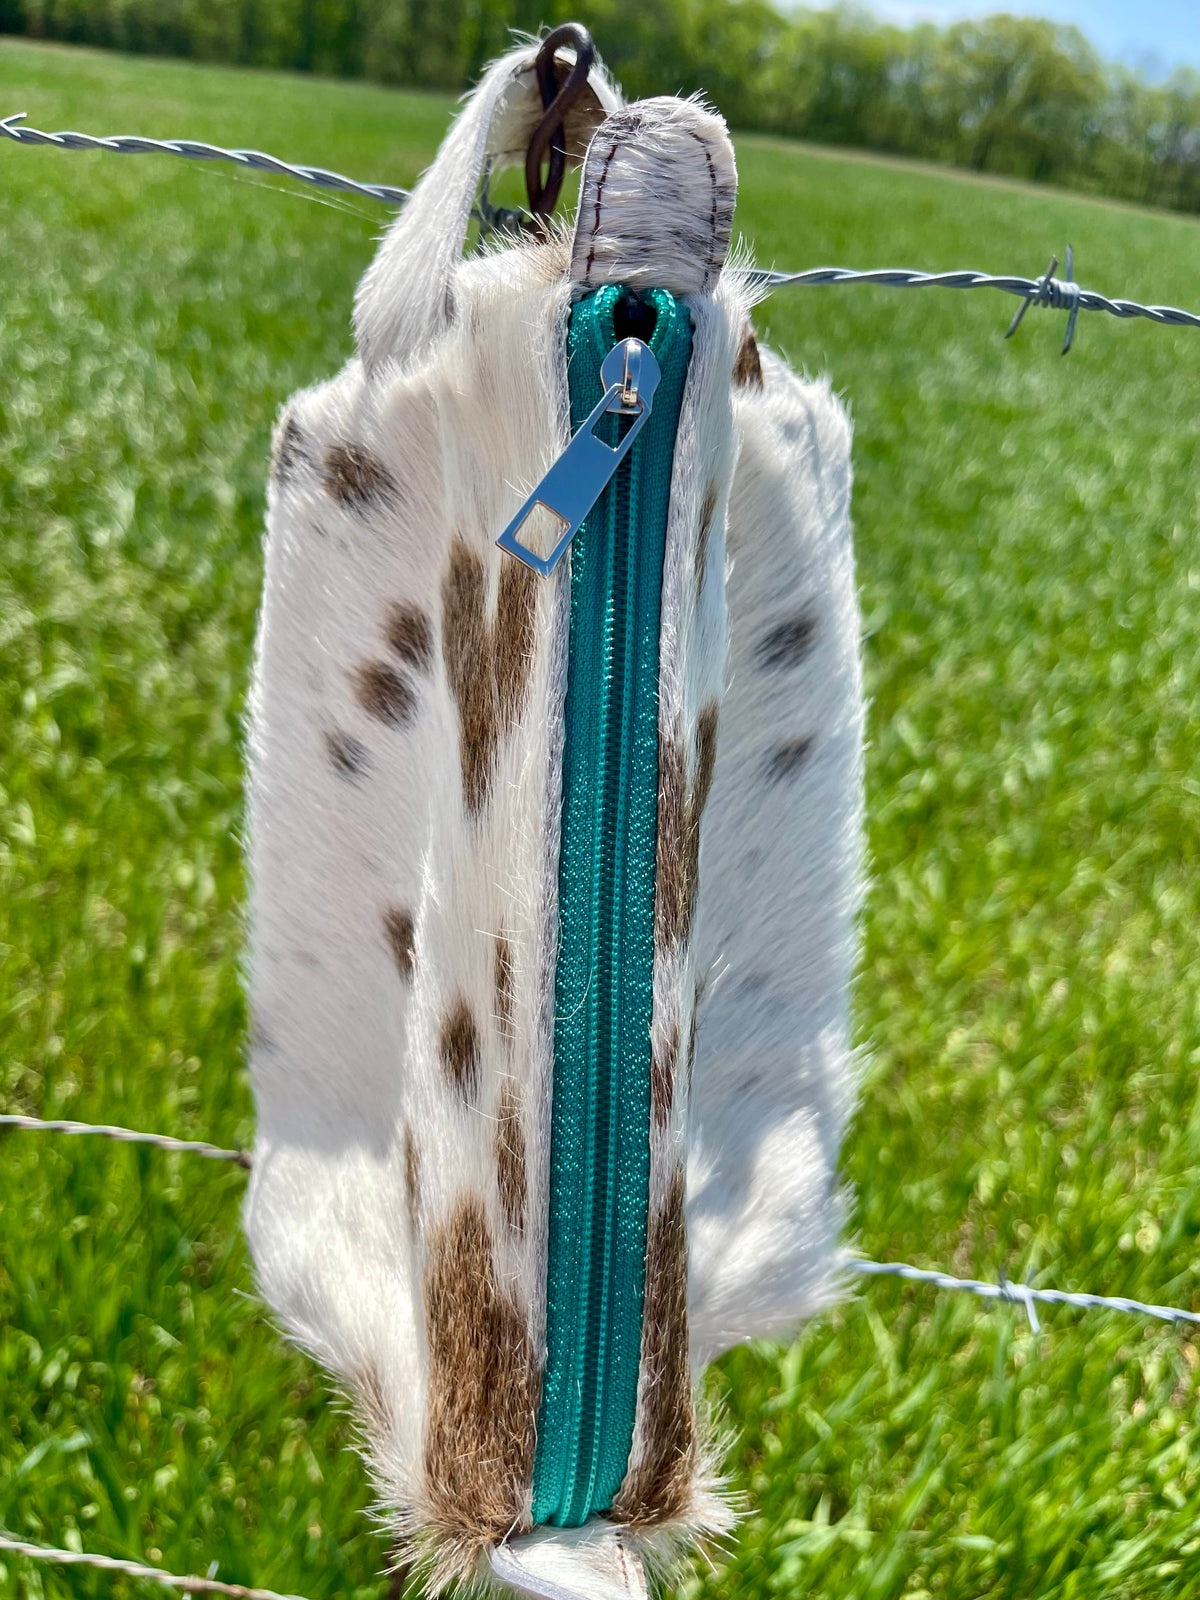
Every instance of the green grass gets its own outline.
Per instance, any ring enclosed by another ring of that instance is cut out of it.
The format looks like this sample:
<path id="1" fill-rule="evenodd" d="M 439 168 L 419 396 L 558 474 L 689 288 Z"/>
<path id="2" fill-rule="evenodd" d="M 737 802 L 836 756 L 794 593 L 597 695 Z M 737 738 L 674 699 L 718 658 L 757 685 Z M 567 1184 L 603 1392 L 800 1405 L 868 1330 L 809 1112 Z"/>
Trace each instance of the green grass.
<path id="1" fill-rule="evenodd" d="M 868 1060 L 862 1108 L 844 1157 L 863 1251 L 958 1270 L 1200 1305 L 1200 1006 L 1200 533 L 1196 334 L 1085 317 L 1069 361 L 1058 356 L 1063 317 L 1032 311 L 1013 345 L 1000 337 L 1014 303 L 994 294 L 787 290 L 761 311 L 773 342 L 810 371 L 829 371 L 856 415 L 856 521 L 870 694 L 869 807 L 872 880 L 857 1017 Z M 257 598 L 268 431 L 281 400 L 349 354 L 348 306 L 385 214 L 363 201 L 340 211 L 167 159 L 5 149 L 0 157 L 0 1092 L 4 1107 L 249 1142 L 253 1109 L 242 1065 L 239 739 Z M 732 1472 L 754 1507 L 716 1574 L 686 1586 L 688 1596 L 1182 1600 L 1200 1589 L 1200 1350 L 1192 1336 L 1108 1314 L 1048 1310 L 1036 1338 L 1019 1310 L 884 1282 L 809 1327 L 795 1346 L 737 1351 L 713 1370 L 736 1434 Z M 100 1143 L 0 1136 L 0 1522 L 19 1534 L 271 1586 L 321 1600 L 382 1597 L 383 1541 L 361 1514 L 369 1498 L 345 1423 L 319 1372 L 282 1342 L 250 1291 L 236 1169 Z M 1034 273 L 1070 239 L 1082 282 L 1147 300 L 1200 303 L 1197 222 L 744 138 L 739 219 L 765 263 L 954 266 Z M 451 109 L 446 99 L 5 43 L 0 49 L 0 111 L 25 109 L 36 126 L 181 135 L 256 146 L 377 180 L 407 182 L 431 155 Z M 131 1595 L 137 1586 L 6 1560 L 0 1591 L 26 1597 Z"/>

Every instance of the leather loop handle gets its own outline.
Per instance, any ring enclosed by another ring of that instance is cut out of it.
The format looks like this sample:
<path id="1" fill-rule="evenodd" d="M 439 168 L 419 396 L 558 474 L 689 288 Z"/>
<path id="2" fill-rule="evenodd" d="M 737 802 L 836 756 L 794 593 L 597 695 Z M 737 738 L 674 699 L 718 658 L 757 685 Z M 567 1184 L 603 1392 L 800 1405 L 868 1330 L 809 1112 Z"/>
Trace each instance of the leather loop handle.
<path id="1" fill-rule="evenodd" d="M 418 359 L 454 318 L 454 277 L 461 259 L 480 177 L 490 155 L 502 164 L 519 163 L 539 130 L 546 123 L 546 149 L 559 125 L 566 155 L 578 146 L 581 136 L 618 106 L 620 99 L 598 63 L 581 58 L 537 121 L 536 47 L 526 43 L 491 65 L 448 133 L 436 157 L 390 229 L 359 287 L 355 309 L 355 328 L 360 354 L 369 376 L 389 364 L 405 365 Z M 577 73 L 583 80 L 563 98 Z"/>
<path id="2" fill-rule="evenodd" d="M 584 91 L 595 56 L 595 45 L 588 30 L 579 23 L 566 23 L 554 29 L 542 42 L 535 64 L 538 85 L 544 109 L 543 116 L 531 135 L 525 162 L 525 175 L 530 211 L 538 218 L 548 218 L 558 201 L 566 169 L 565 116 Z M 560 83 L 556 53 L 560 46 L 572 46 L 575 51 L 575 62 Z M 546 180 L 542 181 L 541 166 L 548 155 L 549 162 Z"/>

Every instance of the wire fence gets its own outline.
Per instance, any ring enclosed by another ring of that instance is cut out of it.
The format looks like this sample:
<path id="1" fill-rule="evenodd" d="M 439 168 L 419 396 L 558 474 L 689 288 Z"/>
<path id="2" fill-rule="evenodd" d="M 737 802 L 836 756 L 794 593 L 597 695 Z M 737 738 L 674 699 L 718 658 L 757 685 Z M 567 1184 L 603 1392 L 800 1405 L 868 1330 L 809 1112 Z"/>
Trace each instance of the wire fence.
<path id="1" fill-rule="evenodd" d="M 1200 1312 L 1122 1297 L 1029 1286 L 1000 1276 L 997 1283 L 962 1278 L 905 1263 L 851 1259 L 848 1269 L 861 1276 L 892 1276 L 946 1290 L 969 1292 L 983 1299 L 1003 1301 L 1024 1306 L 1035 1332 L 1040 1329 L 1035 1307 L 1038 1303 L 1065 1305 L 1080 1309 L 1099 1309 L 1143 1316 L 1172 1323 L 1200 1324 Z M 0 1126 L 22 1131 L 100 1136 L 120 1142 L 145 1144 L 172 1153 L 187 1153 L 232 1162 L 249 1171 L 252 1159 L 248 1151 L 104 1124 L 41 1119 L 26 1115 L 0 1114 Z"/>
<path id="2" fill-rule="evenodd" d="M 98 137 L 72 131 L 46 132 L 23 125 L 26 113 L 17 113 L 0 120 L 0 131 L 23 146 L 45 145 L 74 150 L 100 150 L 120 154 L 169 154 L 196 161 L 225 161 L 249 169 L 292 178 L 324 189 L 355 194 L 389 204 L 402 205 L 411 191 L 389 185 L 362 183 L 319 167 L 287 162 L 265 153 L 252 150 L 229 149 L 193 140 L 159 140 L 137 136 Z"/>
<path id="3" fill-rule="evenodd" d="M 1026 1309 L 1033 1332 L 1041 1331 L 1036 1309 L 1037 1303 L 1065 1305 L 1080 1309 L 1099 1309 L 1139 1315 L 1176 1324 L 1181 1323 L 1200 1324 L 1200 1313 L 1191 1310 L 1143 1302 L 1126 1297 L 1098 1295 L 1094 1293 L 1035 1288 L 1023 1283 L 1010 1281 L 1001 1274 L 998 1283 L 959 1278 L 936 1270 L 924 1269 L 904 1263 L 880 1263 L 868 1260 L 857 1260 L 852 1263 L 852 1270 L 863 1276 L 893 1276 L 910 1281 L 929 1284 L 940 1289 L 969 1292 L 984 1299 L 999 1300 L 1021 1305 Z"/>
<path id="4" fill-rule="evenodd" d="M 0 1118 L 0 1127 L 14 1127 L 25 1131 L 54 1132 L 70 1135 L 99 1135 L 113 1140 L 150 1145 L 165 1151 L 192 1154 L 218 1160 L 228 1160 L 249 1169 L 250 1162 L 248 1154 L 240 1149 L 226 1149 L 201 1141 L 188 1141 L 169 1136 L 132 1130 L 116 1125 L 92 1124 L 68 1120 L 47 1120 L 16 1114 L 2 1114 Z"/>
<path id="5" fill-rule="evenodd" d="M 963 1278 L 902 1262 L 880 1262 L 858 1258 L 847 1263 L 851 1273 L 870 1278 L 893 1277 L 943 1290 L 966 1292 L 984 1300 L 1005 1302 L 1024 1307 L 1033 1333 L 1041 1332 L 1036 1306 L 1044 1304 L 1136 1315 L 1173 1324 L 1200 1325 L 1200 1312 L 1117 1296 L 1037 1287 L 1008 1280 L 1002 1271 L 996 1283 Z M 188 1593 L 214 1593 L 240 1600 L 301 1600 L 271 1590 L 220 1582 L 210 1573 L 207 1577 L 182 1576 L 131 1561 L 29 1543 L 0 1530 L 0 1550 L 58 1565 L 83 1565 L 158 1583 Z M 93 1135 L 124 1143 L 142 1143 L 170 1153 L 184 1153 L 225 1160 L 249 1170 L 252 1157 L 243 1150 L 102 1124 L 40 1119 L 24 1115 L 0 1114 L 0 1125 L 17 1131 Z"/>
<path id="6" fill-rule="evenodd" d="M 182 1576 L 137 1562 L 95 1554 L 52 1547 L 21 1540 L 0 1529 L 0 1551 L 60 1566 L 81 1566 L 154 1582 L 188 1593 L 208 1593 L 231 1597 L 235 1600 L 302 1600 L 298 1596 L 282 1594 L 272 1590 L 222 1582 L 213 1577 Z"/>
<path id="7" fill-rule="evenodd" d="M 788 286 L 835 286 L 853 284 L 892 288 L 992 289 L 1021 298 L 1025 304 L 1069 311 L 1070 318 L 1062 352 L 1070 350 L 1079 311 L 1100 311 L 1121 319 L 1142 318 L 1160 325 L 1200 328 L 1200 314 L 1167 305 L 1146 304 L 1126 298 L 1113 298 L 1073 282 L 1069 253 L 1066 279 L 1054 277 L 1058 259 L 1037 279 L 962 269 L 932 273 L 903 268 L 856 269 L 841 267 L 819 267 L 796 272 L 761 269 L 751 274 L 754 285 L 768 292 Z M 227 148 L 195 140 L 150 138 L 130 135 L 96 136 L 68 130 L 48 132 L 26 126 L 24 112 L 0 119 L 0 132 L 20 145 L 86 151 L 100 150 L 118 154 L 166 154 L 202 162 L 226 161 L 250 170 L 269 172 L 328 190 L 352 193 L 387 204 L 402 205 L 411 191 L 390 185 L 364 183 L 320 167 L 288 162 L 261 151 Z M 1020 311 L 1007 332 L 1014 333 L 1020 320 Z"/>
<path id="8" fill-rule="evenodd" d="M 1024 1307 L 1033 1333 L 1041 1332 L 1036 1306 L 1044 1304 L 1136 1315 L 1173 1324 L 1200 1325 L 1200 1312 L 1123 1297 L 1037 1287 L 1008 1280 L 1002 1272 L 997 1283 L 963 1278 L 902 1262 L 880 1262 L 858 1258 L 847 1263 L 851 1273 L 870 1278 L 893 1277 L 943 1290 L 966 1292 L 984 1300 L 1005 1302 Z M 240 1600 L 301 1600 L 271 1590 L 221 1582 L 210 1573 L 207 1577 L 182 1576 L 131 1561 L 29 1543 L 0 1530 L 0 1550 L 58 1565 L 83 1565 L 158 1583 L 188 1593 L 214 1593 Z M 142 1143 L 170 1153 L 183 1153 L 227 1160 L 249 1170 L 251 1155 L 243 1150 L 102 1124 L 40 1119 L 24 1115 L 0 1114 L 0 1125 L 17 1131 L 93 1135 L 124 1143 Z"/>
<path id="9" fill-rule="evenodd" d="M 1121 319 L 1141 318 L 1159 325 L 1200 328 L 1200 315 L 1180 308 L 1110 297 L 1074 283 L 1072 254 L 1068 250 L 1066 279 L 1056 278 L 1057 258 L 1038 279 L 964 269 L 935 273 L 898 268 L 866 269 L 820 267 L 794 272 L 762 269 L 753 274 L 754 285 L 768 292 L 785 287 L 862 285 L 891 288 L 993 289 L 1023 301 L 1007 332 L 1012 335 L 1029 305 L 1068 311 L 1070 315 L 1062 353 L 1069 352 L 1079 311 L 1100 311 Z M 72 131 L 47 132 L 26 126 L 24 112 L 0 119 L 0 132 L 19 145 L 122 154 L 165 154 L 200 162 L 227 162 L 249 170 L 269 173 L 328 190 L 358 195 L 388 205 L 402 205 L 411 192 L 398 186 L 361 182 L 321 167 L 288 162 L 261 151 L 226 148 L 199 141 L 121 135 L 100 137 Z M 852 1259 L 848 1270 L 864 1278 L 890 1277 L 1023 1307 L 1034 1332 L 1040 1331 L 1038 1304 L 1136 1315 L 1177 1325 L 1200 1325 L 1200 1312 L 1122 1297 L 1038 1287 L 1008 1280 L 1002 1272 L 997 1282 L 961 1278 L 906 1263 Z M 150 1581 L 188 1593 L 214 1593 L 242 1600 L 299 1600 L 271 1590 L 221 1582 L 214 1577 L 181 1576 L 140 1563 L 22 1541 L 0 1529 L 0 1551 L 62 1566 L 85 1566 Z M 248 1152 L 111 1125 L 0 1114 L 0 1128 L 77 1136 L 92 1135 L 127 1143 L 144 1144 L 169 1153 L 191 1154 L 251 1168 Z"/>

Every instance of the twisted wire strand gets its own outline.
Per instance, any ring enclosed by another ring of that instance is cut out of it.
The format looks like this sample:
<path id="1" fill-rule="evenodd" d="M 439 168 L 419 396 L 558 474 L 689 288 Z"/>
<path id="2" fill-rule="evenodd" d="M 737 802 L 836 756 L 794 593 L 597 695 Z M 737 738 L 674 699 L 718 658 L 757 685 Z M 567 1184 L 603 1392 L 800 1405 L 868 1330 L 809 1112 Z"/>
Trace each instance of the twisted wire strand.
<path id="1" fill-rule="evenodd" d="M 137 136 L 93 136 L 73 131 L 46 132 L 21 125 L 26 114 L 19 113 L 0 120 L 0 131 L 18 143 L 26 145 L 46 145 L 75 150 L 102 150 L 123 154 L 168 154 L 200 161 L 227 161 L 245 168 L 290 177 L 324 189 L 352 193 L 390 204 L 402 204 L 409 196 L 409 190 L 388 185 L 362 183 L 320 167 L 289 163 L 263 152 L 240 149 L 228 149 L 203 142 L 187 140 L 159 140 Z"/>
<path id="2" fill-rule="evenodd" d="M 27 1131 L 61 1133 L 71 1135 L 96 1135 L 123 1142 L 148 1144 L 164 1151 L 193 1154 L 216 1160 L 228 1160 L 248 1169 L 251 1163 L 248 1152 L 238 1149 L 227 1149 L 202 1141 L 187 1141 L 170 1136 L 133 1130 L 119 1126 L 94 1124 L 62 1119 L 50 1120 L 15 1114 L 2 1114 L 0 1118 L 0 1127 L 10 1127 Z"/>
<path id="3" fill-rule="evenodd" d="M 272 1590 L 222 1582 L 210 1577 L 183 1576 L 139 1563 L 100 1555 L 55 1548 L 20 1540 L 0 1529 L 0 1550 L 62 1566 L 86 1566 L 159 1583 L 189 1593 L 211 1593 L 231 1597 L 235 1600 L 300 1600 L 297 1596 L 280 1594 Z"/>
<path id="4" fill-rule="evenodd" d="M 1036 1315 L 1031 1308 L 1037 1303 L 1068 1305 L 1080 1309 L 1103 1309 L 1141 1315 L 1168 1322 L 1200 1324 L 1200 1313 L 1184 1309 L 1143 1302 L 1133 1299 L 1051 1289 L 1040 1289 L 1002 1279 L 998 1284 L 958 1278 L 943 1272 L 919 1268 L 905 1263 L 856 1260 L 851 1263 L 851 1270 L 865 1276 L 892 1276 L 911 1281 L 926 1283 L 943 1290 L 967 1291 L 985 1299 L 996 1299 L 1023 1305 L 1030 1314 L 1036 1331 Z"/>
<path id="5" fill-rule="evenodd" d="M 1012 275 L 994 275 L 968 269 L 934 273 L 895 268 L 860 270 L 841 267 L 819 267 L 799 272 L 758 269 L 751 274 L 751 284 L 768 292 L 784 287 L 858 284 L 897 288 L 995 289 L 1051 309 L 1102 311 L 1122 319 L 1143 318 L 1161 325 L 1200 327 L 1200 315 L 1172 306 L 1142 304 L 1125 298 L 1112 298 L 1049 274 L 1033 279 Z M 46 145 L 75 150 L 104 150 L 122 154 L 161 153 L 201 161 L 228 161 L 244 167 L 290 177 L 323 188 L 356 194 L 390 204 L 402 204 L 411 192 L 399 187 L 359 182 L 323 168 L 289 163 L 263 152 L 225 148 L 198 141 L 153 139 L 137 136 L 94 136 L 72 131 L 46 132 L 23 125 L 24 112 L 0 119 L 0 132 L 21 145 Z"/>
<path id="6" fill-rule="evenodd" d="M 1023 1305 L 1036 1329 L 1035 1303 L 1068 1305 L 1080 1309 L 1102 1309 L 1146 1316 L 1166 1322 L 1200 1324 L 1200 1312 L 1139 1301 L 1131 1298 L 1033 1287 L 1001 1277 L 997 1283 L 959 1278 L 946 1273 L 897 1262 L 883 1263 L 858 1258 L 850 1262 L 850 1271 L 865 1276 L 893 1276 L 947 1290 L 971 1292 L 979 1297 Z M 97 1135 L 120 1141 L 144 1143 L 169 1152 L 187 1153 L 233 1162 L 248 1170 L 251 1166 L 251 1153 L 238 1149 L 227 1149 L 199 1141 L 191 1141 L 114 1126 L 63 1120 L 45 1120 L 22 1115 L 0 1115 L 0 1125 L 26 1131 Z"/>
<path id="7" fill-rule="evenodd" d="M 1033 279 L 1012 275 L 996 275 L 965 269 L 936 273 L 892 268 L 861 270 L 838 267 L 820 267 L 801 272 L 757 271 L 750 276 L 756 285 L 770 290 L 793 285 L 820 286 L 852 283 L 901 288 L 995 289 L 1055 309 L 1071 309 L 1076 303 L 1081 310 L 1103 311 L 1121 319 L 1144 318 L 1163 325 L 1200 327 L 1200 314 L 1165 305 L 1146 305 L 1124 298 L 1115 299 L 1053 276 Z"/>

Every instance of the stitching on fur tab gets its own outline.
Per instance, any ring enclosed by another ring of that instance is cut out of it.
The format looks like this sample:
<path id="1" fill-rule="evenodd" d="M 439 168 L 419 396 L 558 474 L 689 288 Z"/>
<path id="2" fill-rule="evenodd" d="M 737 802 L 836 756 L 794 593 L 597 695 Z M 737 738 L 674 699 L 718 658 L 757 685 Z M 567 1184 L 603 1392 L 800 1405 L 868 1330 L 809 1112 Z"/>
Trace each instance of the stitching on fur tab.
<path id="1" fill-rule="evenodd" d="M 715 272 L 719 272 L 722 263 L 717 256 L 719 202 L 718 197 L 718 180 L 710 142 L 694 129 L 686 129 L 687 134 L 698 143 L 703 151 L 710 182 L 711 202 L 709 222 L 709 242 L 704 268 L 702 291 L 708 291 Z M 601 225 L 602 199 L 611 164 L 623 143 L 628 143 L 628 138 L 618 135 L 607 155 L 597 182 L 593 223 L 590 233 L 589 251 L 584 271 L 583 283 L 590 284 L 598 246 Z"/>
<path id="2" fill-rule="evenodd" d="M 710 241 L 702 288 L 707 291 L 713 270 L 719 267 L 716 258 L 718 201 L 717 196 L 717 177 L 710 144 L 696 130 L 690 129 L 688 134 L 700 144 L 703 150 L 710 179 L 711 205 L 709 224 L 710 232 Z"/>
<path id="3" fill-rule="evenodd" d="M 591 236 L 591 242 L 584 275 L 585 282 L 590 282 L 590 275 L 595 261 L 601 218 L 602 195 L 607 181 L 610 165 L 617 153 L 621 142 L 618 137 L 614 142 L 606 158 L 597 186 L 594 221 Z"/>

